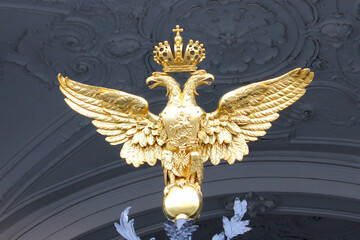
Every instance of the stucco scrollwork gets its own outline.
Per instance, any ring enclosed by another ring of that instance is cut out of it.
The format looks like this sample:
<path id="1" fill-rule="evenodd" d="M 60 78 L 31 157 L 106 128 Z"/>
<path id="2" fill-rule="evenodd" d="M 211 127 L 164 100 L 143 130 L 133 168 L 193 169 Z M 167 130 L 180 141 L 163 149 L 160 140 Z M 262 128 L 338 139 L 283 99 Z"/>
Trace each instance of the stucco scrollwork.
<path id="1" fill-rule="evenodd" d="M 185 15 L 179 18 L 189 30 L 201 35 L 207 40 L 208 58 L 207 67 L 214 66 L 222 74 L 237 73 L 241 73 L 249 70 L 251 64 L 260 66 L 268 63 L 279 55 L 281 45 L 288 41 L 285 36 L 286 28 L 278 18 L 277 14 L 270 9 L 260 3 L 251 3 L 248 1 L 210 1 L 200 8 L 193 8 Z"/>

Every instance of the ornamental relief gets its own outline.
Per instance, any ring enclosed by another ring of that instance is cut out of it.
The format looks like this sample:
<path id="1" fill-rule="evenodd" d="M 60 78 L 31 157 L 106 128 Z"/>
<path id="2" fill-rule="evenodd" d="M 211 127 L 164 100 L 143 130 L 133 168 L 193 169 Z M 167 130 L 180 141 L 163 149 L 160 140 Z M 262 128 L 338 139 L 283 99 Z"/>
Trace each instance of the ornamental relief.
<path id="1" fill-rule="evenodd" d="M 284 72 L 295 65 L 309 67 L 318 72 L 333 70 L 332 74 L 327 73 L 326 79 L 335 79 L 335 84 L 328 82 L 334 90 L 345 83 L 349 88 L 341 87 L 340 91 L 352 92 L 351 88 L 359 89 L 358 79 L 360 72 L 359 51 L 358 16 L 359 3 L 354 3 L 355 7 L 351 12 L 347 12 L 340 7 L 334 12 L 326 10 L 337 5 L 330 6 L 322 1 L 312 1 L 300 2 L 255 0 L 200 1 L 148 2 L 138 2 L 134 5 L 131 1 L 78 1 L 72 2 L 44 1 L 44 4 L 59 4 L 69 9 L 67 14 L 62 13 L 43 29 L 29 29 L 5 54 L 4 60 L 22 65 L 51 89 L 57 84 L 53 77 L 58 71 L 73 77 L 84 83 L 112 87 L 131 92 L 140 92 L 152 104 L 152 111 L 157 112 L 163 107 L 166 101 L 162 89 L 158 89 L 151 93 L 143 81 L 152 72 L 159 69 L 151 56 L 154 44 L 161 39 L 171 38 L 163 34 L 177 22 L 186 27 L 184 36 L 195 36 L 206 44 L 207 60 L 199 66 L 216 74 L 217 80 L 212 88 L 200 89 L 201 93 L 198 100 L 205 110 L 214 110 L 221 94 L 249 82 L 259 81 Z M 294 128 L 303 121 L 314 119 L 314 114 L 326 115 L 329 113 L 303 98 L 303 103 L 308 109 L 295 109 L 296 105 L 283 113 L 273 129 L 269 130 L 269 138 L 285 138 L 294 137 Z M 352 126 L 358 122 L 358 115 L 354 115 L 340 119 L 322 118 L 343 126 Z M 357 106 L 359 103 L 358 97 L 354 98 Z M 317 88 L 324 87 L 321 83 Z"/>
<path id="2" fill-rule="evenodd" d="M 273 65 L 280 53 L 280 45 L 283 49 L 289 42 L 284 33 L 290 30 L 281 22 L 276 18 L 278 14 L 258 3 L 249 3 L 245 1 L 231 1 L 227 2 L 208 2 L 204 4 L 202 8 L 191 8 L 188 13 L 178 17 L 177 21 L 183 22 L 183 26 L 187 26 L 189 32 L 200 35 L 207 42 L 207 46 L 210 50 L 207 54 L 209 60 L 203 66 L 207 69 L 213 68 L 218 71 L 222 75 L 236 75 L 243 72 L 250 71 L 259 66 L 268 64 L 271 60 Z M 192 21 L 198 16 L 199 22 Z"/>
<path id="3" fill-rule="evenodd" d="M 200 96 L 196 100 L 205 110 L 214 110 L 222 94 L 235 88 L 281 74 L 297 66 L 310 68 L 316 72 L 316 76 L 305 97 L 288 109 L 284 111 L 263 140 L 288 142 L 305 138 L 318 142 L 329 139 L 339 146 L 359 146 L 360 68 L 360 1 L 332 0 L 311 0 L 297 1 L 277 0 L 171 1 L 119 1 L 76 0 L 72 1 L 60 0 L 32 1 L 55 16 L 49 23 L 28 28 L 12 42 L 2 42 L 5 50 L 0 59 L 0 79 L 11 76 L 4 70 L 4 65 L 12 62 L 26 69 L 25 78 L 30 75 L 36 76 L 42 84 L 46 84 L 51 91 L 57 91 L 56 73 L 61 72 L 83 83 L 104 86 L 139 94 L 147 99 L 153 112 L 158 112 L 166 104 L 165 89 L 155 89 L 151 92 L 145 84 L 145 79 L 150 73 L 159 69 L 152 57 L 153 46 L 163 39 L 172 40 L 167 31 L 177 23 L 185 27 L 184 38 L 194 36 L 206 45 L 207 60 L 199 65 L 216 76 L 215 87 L 199 89 Z M 19 202 L 26 204 L 42 189 L 51 189 L 51 181 L 41 180 L 33 177 L 21 188 L 24 192 L 11 199 L 3 198 L 9 211 L 16 208 Z M 94 128 L 89 126 L 90 122 L 79 117 L 73 117 L 73 124 L 79 126 L 72 131 L 64 131 L 59 138 L 63 143 L 82 141 L 78 133 L 90 132 Z M 273 239 L 315 239 L 301 234 L 288 235 L 272 235 Z M 25 10 L 29 1 L 15 1 L 20 10 L 23 2 Z M 46 142 L 46 137 L 33 144 L 34 148 Z M 64 128 L 68 128 L 68 118 L 61 118 L 58 122 L 64 122 Z M 65 174 L 58 169 L 50 169 L 59 175 Z M 274 220 L 278 226 L 288 224 L 278 220 Z M 258 228 L 270 232 L 259 223 Z M 73 177 L 70 172 L 64 179 Z M 60 9 L 55 15 L 53 9 Z M 292 226 L 297 227 L 294 220 Z"/>
<path id="4" fill-rule="evenodd" d="M 163 89 L 155 89 L 151 93 L 145 83 L 145 78 L 159 68 L 152 59 L 153 46 L 162 39 L 172 40 L 164 31 L 173 27 L 176 22 L 185 27 L 184 39 L 194 35 L 206 45 L 207 61 L 199 65 L 215 74 L 216 80 L 214 88 L 199 89 L 200 95 L 197 100 L 205 110 L 213 110 L 222 94 L 237 87 L 283 73 L 295 66 L 309 67 L 317 72 L 319 77 L 314 80 L 315 87 L 310 86 L 308 94 L 290 109 L 282 112 L 280 119 L 275 122 L 266 138 L 273 139 L 290 139 L 299 134 L 298 127 L 309 122 L 315 126 L 339 126 L 349 128 L 358 126 L 359 113 L 356 109 L 360 103 L 358 94 L 360 73 L 359 48 L 359 1 L 354 2 L 352 9 L 344 9 L 334 2 L 322 1 L 269 1 L 261 0 L 199 1 L 140 1 L 135 3 L 128 1 L 40 1 L 41 6 L 63 9 L 54 19 L 42 28 L 29 29 L 14 42 L 5 44 L 9 45 L 2 60 L 23 66 L 30 74 L 35 76 L 50 89 L 55 89 L 57 72 L 62 72 L 84 83 L 116 88 L 133 93 L 140 92 L 149 102 L 153 112 L 158 112 L 166 102 Z M 327 95 L 344 99 L 338 103 L 334 101 L 330 111 L 324 102 L 314 101 L 319 88 Z M 342 114 L 339 119 L 337 114 L 345 103 L 356 110 Z M 63 139 L 70 139 L 75 133 L 70 133 Z"/>
<path id="5" fill-rule="evenodd" d="M 247 81 L 251 81 L 264 75 L 274 73 L 279 66 L 283 66 L 285 59 L 292 55 L 299 55 L 298 51 L 304 39 L 296 39 L 297 31 L 295 20 L 288 21 L 293 18 L 289 10 L 278 4 L 271 4 L 267 1 L 201 1 L 191 2 L 186 1 L 181 4 L 174 4 L 174 11 L 164 16 L 159 21 L 160 26 L 155 33 L 156 39 L 164 38 L 162 31 L 172 24 L 179 23 L 185 27 L 186 33 L 184 36 L 198 36 L 199 40 L 206 43 L 207 61 L 200 65 L 208 71 L 214 72 L 218 78 L 221 78 L 217 84 L 229 84 L 237 80 L 237 85 Z"/>
<path id="6" fill-rule="evenodd" d="M 104 70 L 97 62 L 109 62 L 121 70 L 115 71 L 131 78 L 137 78 L 137 73 L 130 68 L 137 61 L 142 64 L 145 73 L 152 72 L 156 67 L 148 58 L 149 63 L 144 63 L 144 57 L 150 52 L 155 42 L 164 37 L 164 29 L 176 22 L 180 22 L 186 29 L 187 35 L 196 35 L 206 42 L 208 61 L 202 65 L 207 70 L 216 71 L 219 79 L 218 84 L 240 83 L 258 80 L 280 71 L 289 64 L 289 58 L 303 59 L 303 65 L 315 63 L 320 66 L 319 44 L 310 44 L 311 41 L 320 42 L 316 38 L 321 38 L 336 47 L 341 47 L 340 42 L 354 36 L 354 27 L 348 19 L 329 18 L 317 23 L 320 14 L 314 3 L 310 3 L 306 9 L 304 4 L 298 4 L 281 1 L 274 4 L 267 1 L 242 1 L 201 1 L 178 3 L 161 3 L 153 4 L 139 3 L 135 6 L 129 3 L 126 11 L 126 3 L 87 1 L 80 1 L 73 5 L 73 10 L 67 15 L 57 18 L 45 31 L 36 31 L 20 39 L 22 45 L 32 42 L 36 39 L 44 44 L 33 51 L 20 48 L 17 53 L 10 53 L 9 59 L 20 64 L 28 63 L 29 70 L 39 76 L 42 81 L 48 82 L 48 73 L 35 72 L 36 65 L 50 65 L 55 71 L 66 70 L 69 74 L 81 76 L 89 75 L 82 80 L 93 78 L 93 83 L 100 78 L 116 79 L 113 68 Z M 31 62 L 28 56 L 40 54 L 41 59 Z M 133 80 L 136 86 L 143 86 L 142 81 L 144 77 L 139 75 L 139 80 Z M 155 14 L 160 14 L 156 22 L 147 20 Z M 59 48 L 64 49 L 66 54 L 59 55 L 55 53 Z M 85 59 L 94 58 L 86 61 L 82 59 L 75 60 L 80 52 Z M 22 62 L 18 59 L 23 52 L 26 58 Z M 70 62 L 69 66 L 59 65 L 59 62 Z M 350 63 L 356 71 L 356 64 L 353 59 Z M 304 7 L 297 13 L 297 7 Z M 96 70 L 90 65 L 97 64 Z M 354 49 L 358 48 L 354 42 Z M 50 31 L 50 34 L 43 34 Z M 308 21 L 313 18 L 313 22 Z M 305 41 L 310 42 L 305 45 Z"/>
<path id="7" fill-rule="evenodd" d="M 264 239 L 269 240 L 337 240 L 341 239 L 356 240 L 359 233 L 358 223 L 344 221 L 340 225 L 338 220 L 329 218 L 300 216 L 278 215 L 273 215 L 269 214 L 256 217 L 251 219 L 249 226 L 253 229 L 252 230 L 240 236 L 233 238 L 235 240 L 239 239 L 244 240 Z M 194 238 L 201 239 L 211 239 L 214 232 L 220 232 L 222 223 L 221 219 L 212 219 L 198 222 L 199 227 L 197 231 L 194 235 Z M 162 232 L 157 232 L 143 238 L 149 240 L 151 236 L 157 239 L 166 239 L 166 235 Z"/>

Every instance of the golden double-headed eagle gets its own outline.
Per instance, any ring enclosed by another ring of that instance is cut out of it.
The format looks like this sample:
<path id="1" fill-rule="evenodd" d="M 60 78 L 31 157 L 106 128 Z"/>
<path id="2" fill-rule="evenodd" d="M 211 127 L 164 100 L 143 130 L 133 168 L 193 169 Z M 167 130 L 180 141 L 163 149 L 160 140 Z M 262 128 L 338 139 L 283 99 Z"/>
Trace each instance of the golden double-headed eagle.
<path id="1" fill-rule="evenodd" d="M 163 86 L 167 88 L 168 104 L 158 116 L 148 110 L 148 103 L 144 98 L 121 91 L 82 84 L 65 77 L 58 75 L 61 90 L 66 97 L 65 101 L 75 111 L 87 117 L 95 119 L 91 122 L 96 126 L 99 133 L 106 136 L 105 140 L 112 145 L 122 144 L 121 157 L 125 159 L 128 164 L 132 164 L 137 167 L 146 162 L 151 166 L 156 165 L 157 159 L 161 161 L 164 170 L 165 184 L 165 198 L 169 193 L 172 187 L 179 188 L 189 187 L 193 188 L 201 195 L 200 189 L 203 178 L 203 163 L 210 159 L 211 163 L 217 166 L 222 158 L 231 165 L 237 160 L 241 161 L 249 152 L 247 142 L 256 141 L 259 136 L 264 136 L 271 126 L 271 122 L 279 117 L 279 112 L 292 104 L 304 95 L 306 86 L 312 81 L 314 74 L 308 69 L 295 69 L 279 77 L 265 81 L 253 83 L 236 89 L 225 94 L 220 100 L 216 111 L 208 113 L 198 106 L 195 100 L 196 88 L 203 84 L 210 85 L 215 77 L 204 70 L 197 70 L 196 64 L 205 58 L 205 50 L 202 44 L 190 40 L 184 52 L 180 32 L 183 30 L 178 27 L 172 31 L 176 32 L 174 50 L 172 51 L 168 42 L 160 43 L 155 49 L 155 61 L 164 66 L 164 72 L 155 72 L 145 80 L 151 89 L 157 86 Z M 190 76 L 182 89 L 177 81 L 167 73 L 170 72 L 190 72 Z M 169 218 L 196 218 L 199 214 L 199 210 L 195 213 L 188 212 L 184 213 L 173 213 L 168 209 L 163 209 Z"/>

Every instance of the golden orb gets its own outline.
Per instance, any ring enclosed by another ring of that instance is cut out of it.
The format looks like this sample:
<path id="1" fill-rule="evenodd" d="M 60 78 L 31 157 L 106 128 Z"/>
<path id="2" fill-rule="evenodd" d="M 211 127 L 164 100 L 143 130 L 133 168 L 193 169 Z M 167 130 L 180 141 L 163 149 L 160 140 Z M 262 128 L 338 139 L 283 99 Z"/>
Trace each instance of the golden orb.
<path id="1" fill-rule="evenodd" d="M 169 186 L 169 192 L 164 196 L 163 205 L 163 211 L 166 217 L 170 219 L 175 221 L 182 218 L 185 219 L 193 219 L 195 220 L 199 218 L 202 207 L 203 202 L 202 195 L 192 184 L 185 184 L 184 186 L 172 185 Z"/>

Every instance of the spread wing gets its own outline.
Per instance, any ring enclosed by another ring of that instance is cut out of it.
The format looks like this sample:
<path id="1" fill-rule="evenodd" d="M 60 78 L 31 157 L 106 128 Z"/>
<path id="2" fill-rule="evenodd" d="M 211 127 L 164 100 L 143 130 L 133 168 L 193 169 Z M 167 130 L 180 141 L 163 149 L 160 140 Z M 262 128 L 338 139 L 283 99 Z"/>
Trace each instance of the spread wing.
<path id="1" fill-rule="evenodd" d="M 212 113 L 206 114 L 201 122 L 201 129 L 198 135 L 202 145 L 202 154 L 205 162 L 210 157 L 212 164 L 217 165 L 222 158 L 232 164 L 237 160 L 241 161 L 244 155 L 248 155 L 248 151 L 247 141 L 256 141 L 258 136 L 264 136 L 266 132 L 271 126 L 271 122 L 279 117 L 278 112 L 289 106 L 299 99 L 306 92 L 305 88 L 313 79 L 314 73 L 307 69 L 303 69 L 297 68 L 279 77 L 241 87 L 225 94 L 220 100 L 218 109 Z"/>
<path id="2" fill-rule="evenodd" d="M 114 145 L 124 143 L 120 154 L 122 158 L 125 158 L 128 164 L 132 164 L 137 167 L 146 162 L 150 165 L 154 165 L 161 155 L 162 149 L 166 139 L 166 133 L 161 121 L 159 121 L 159 117 L 149 112 L 148 107 L 148 103 L 144 98 L 120 91 L 116 90 L 82 84 L 71 80 L 58 74 L 58 79 L 60 83 L 60 89 L 65 96 L 66 103 L 75 111 L 87 117 L 95 119 L 91 122 L 96 126 L 99 133 L 108 136 L 104 139 Z"/>

